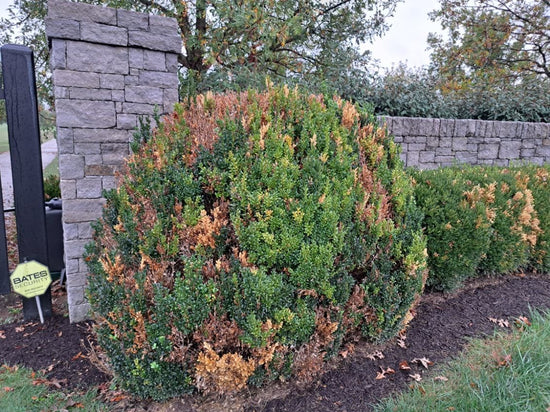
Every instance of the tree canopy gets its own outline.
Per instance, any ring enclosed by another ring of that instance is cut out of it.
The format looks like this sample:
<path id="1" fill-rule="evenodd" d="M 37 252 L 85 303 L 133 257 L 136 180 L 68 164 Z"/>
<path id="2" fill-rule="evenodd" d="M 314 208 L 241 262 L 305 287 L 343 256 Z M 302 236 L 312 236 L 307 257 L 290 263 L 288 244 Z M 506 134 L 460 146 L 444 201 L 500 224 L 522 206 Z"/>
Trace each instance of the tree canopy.
<path id="1" fill-rule="evenodd" d="M 535 78 L 545 82 L 550 81 L 550 0 L 440 0 L 440 8 L 430 14 L 431 19 L 440 23 L 449 36 L 445 37 L 431 33 L 428 40 L 432 53 L 432 63 L 448 89 L 467 88 L 471 86 L 488 88 L 492 85 L 496 89 L 505 85 L 514 85 L 524 81 L 531 81 Z"/>
<path id="2" fill-rule="evenodd" d="M 399 0 L 298 0 L 292 1 L 258 0 L 81 0 L 83 2 L 152 13 L 177 18 L 184 47 L 178 59 L 182 68 L 183 85 L 191 92 L 209 89 L 255 86 L 268 75 L 276 82 L 278 78 L 311 82 L 336 81 L 359 74 L 368 59 L 368 52 L 360 52 L 360 45 L 383 33 L 386 28 L 387 18 L 392 15 Z M 44 30 L 44 20 L 47 13 L 47 0 L 15 0 L 9 9 L 9 18 L 0 20 L 0 43 L 15 42 L 34 48 L 39 84 L 46 88 L 39 93 L 43 96 L 48 95 L 48 50 Z"/>

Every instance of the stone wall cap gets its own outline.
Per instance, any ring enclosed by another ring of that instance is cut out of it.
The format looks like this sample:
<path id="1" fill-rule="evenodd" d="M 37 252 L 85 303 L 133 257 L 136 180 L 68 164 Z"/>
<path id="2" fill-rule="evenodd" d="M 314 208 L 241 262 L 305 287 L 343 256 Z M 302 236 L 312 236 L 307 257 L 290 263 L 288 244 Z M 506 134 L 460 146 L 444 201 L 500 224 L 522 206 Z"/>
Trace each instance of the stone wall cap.
<path id="1" fill-rule="evenodd" d="M 117 21 L 116 14 L 116 9 L 82 3 L 77 3 L 65 0 L 48 0 L 48 13 L 47 17 L 51 19 L 69 19 L 79 21 L 85 21 L 115 25 Z"/>

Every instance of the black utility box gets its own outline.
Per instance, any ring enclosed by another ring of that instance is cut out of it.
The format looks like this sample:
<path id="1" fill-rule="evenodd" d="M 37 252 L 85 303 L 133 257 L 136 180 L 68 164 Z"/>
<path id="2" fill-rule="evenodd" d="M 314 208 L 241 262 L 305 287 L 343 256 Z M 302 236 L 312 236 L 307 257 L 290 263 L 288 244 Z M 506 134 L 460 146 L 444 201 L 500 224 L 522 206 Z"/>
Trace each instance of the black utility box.
<path id="1" fill-rule="evenodd" d="M 46 207 L 45 211 L 46 221 L 46 228 L 48 247 L 48 256 L 50 272 L 60 272 L 65 267 L 64 262 L 63 226 L 62 225 L 62 200 L 54 197 L 53 199 L 45 203 Z"/>

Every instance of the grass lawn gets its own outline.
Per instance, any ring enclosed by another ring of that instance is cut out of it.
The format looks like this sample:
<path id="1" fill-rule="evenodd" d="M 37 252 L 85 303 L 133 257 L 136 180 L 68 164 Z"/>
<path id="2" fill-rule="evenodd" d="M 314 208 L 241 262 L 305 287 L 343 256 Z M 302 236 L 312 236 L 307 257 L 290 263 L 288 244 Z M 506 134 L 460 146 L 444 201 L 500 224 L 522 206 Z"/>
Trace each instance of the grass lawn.
<path id="1" fill-rule="evenodd" d="M 0 125 L 0 153 L 9 151 L 8 135 L 7 124 L 2 122 Z M 41 129 L 41 144 L 48 140 L 54 137 L 54 129 Z"/>
<path id="2" fill-rule="evenodd" d="M 58 382 L 48 380 L 40 373 L 23 368 L 4 365 L 0 367 L 0 410 L 14 412 L 68 410 L 103 411 L 109 410 L 106 405 L 95 399 L 95 391 L 91 390 L 86 393 L 65 393 L 61 391 L 53 391 L 49 388 L 54 388 Z"/>
<path id="3" fill-rule="evenodd" d="M 54 176 L 59 176 L 59 167 L 58 156 L 56 156 L 53 160 L 44 170 L 43 174 L 44 178 L 46 178 L 53 175 Z"/>
<path id="4" fill-rule="evenodd" d="M 499 333 L 488 340 L 473 340 L 459 358 L 438 369 L 434 369 L 428 378 L 411 386 L 411 390 L 396 397 L 387 399 L 376 408 L 377 412 L 404 411 L 545 411 L 550 410 L 550 311 L 542 315 L 533 313 L 527 323 L 521 322 L 513 333 Z"/>
<path id="5" fill-rule="evenodd" d="M 0 152 L 6 152 L 9 150 L 8 139 L 7 123 L 2 123 L 1 125 L 0 123 Z"/>

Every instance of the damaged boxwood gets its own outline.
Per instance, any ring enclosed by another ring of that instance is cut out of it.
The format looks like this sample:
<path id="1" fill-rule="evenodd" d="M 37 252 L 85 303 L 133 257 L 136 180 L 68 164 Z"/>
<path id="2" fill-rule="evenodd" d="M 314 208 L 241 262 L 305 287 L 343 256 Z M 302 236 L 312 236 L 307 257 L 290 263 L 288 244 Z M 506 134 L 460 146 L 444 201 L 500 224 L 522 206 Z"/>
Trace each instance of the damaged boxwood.
<path id="1" fill-rule="evenodd" d="M 421 215 L 414 203 L 411 180 L 403 171 L 396 146 L 368 112 L 338 98 L 304 93 L 284 87 L 266 91 L 198 96 L 164 119 L 152 136 L 144 131 L 142 142 L 129 159 L 117 190 L 109 192 L 103 216 L 95 225 L 95 237 L 86 254 L 90 270 L 88 296 L 97 320 L 97 336 L 120 383 L 138 396 L 160 399 L 191 391 L 226 393 L 277 379 L 309 380 L 320 371 L 324 360 L 352 347 L 361 336 L 376 341 L 396 334 L 410 318 L 410 311 L 425 283 L 425 240 L 421 231 Z"/>

